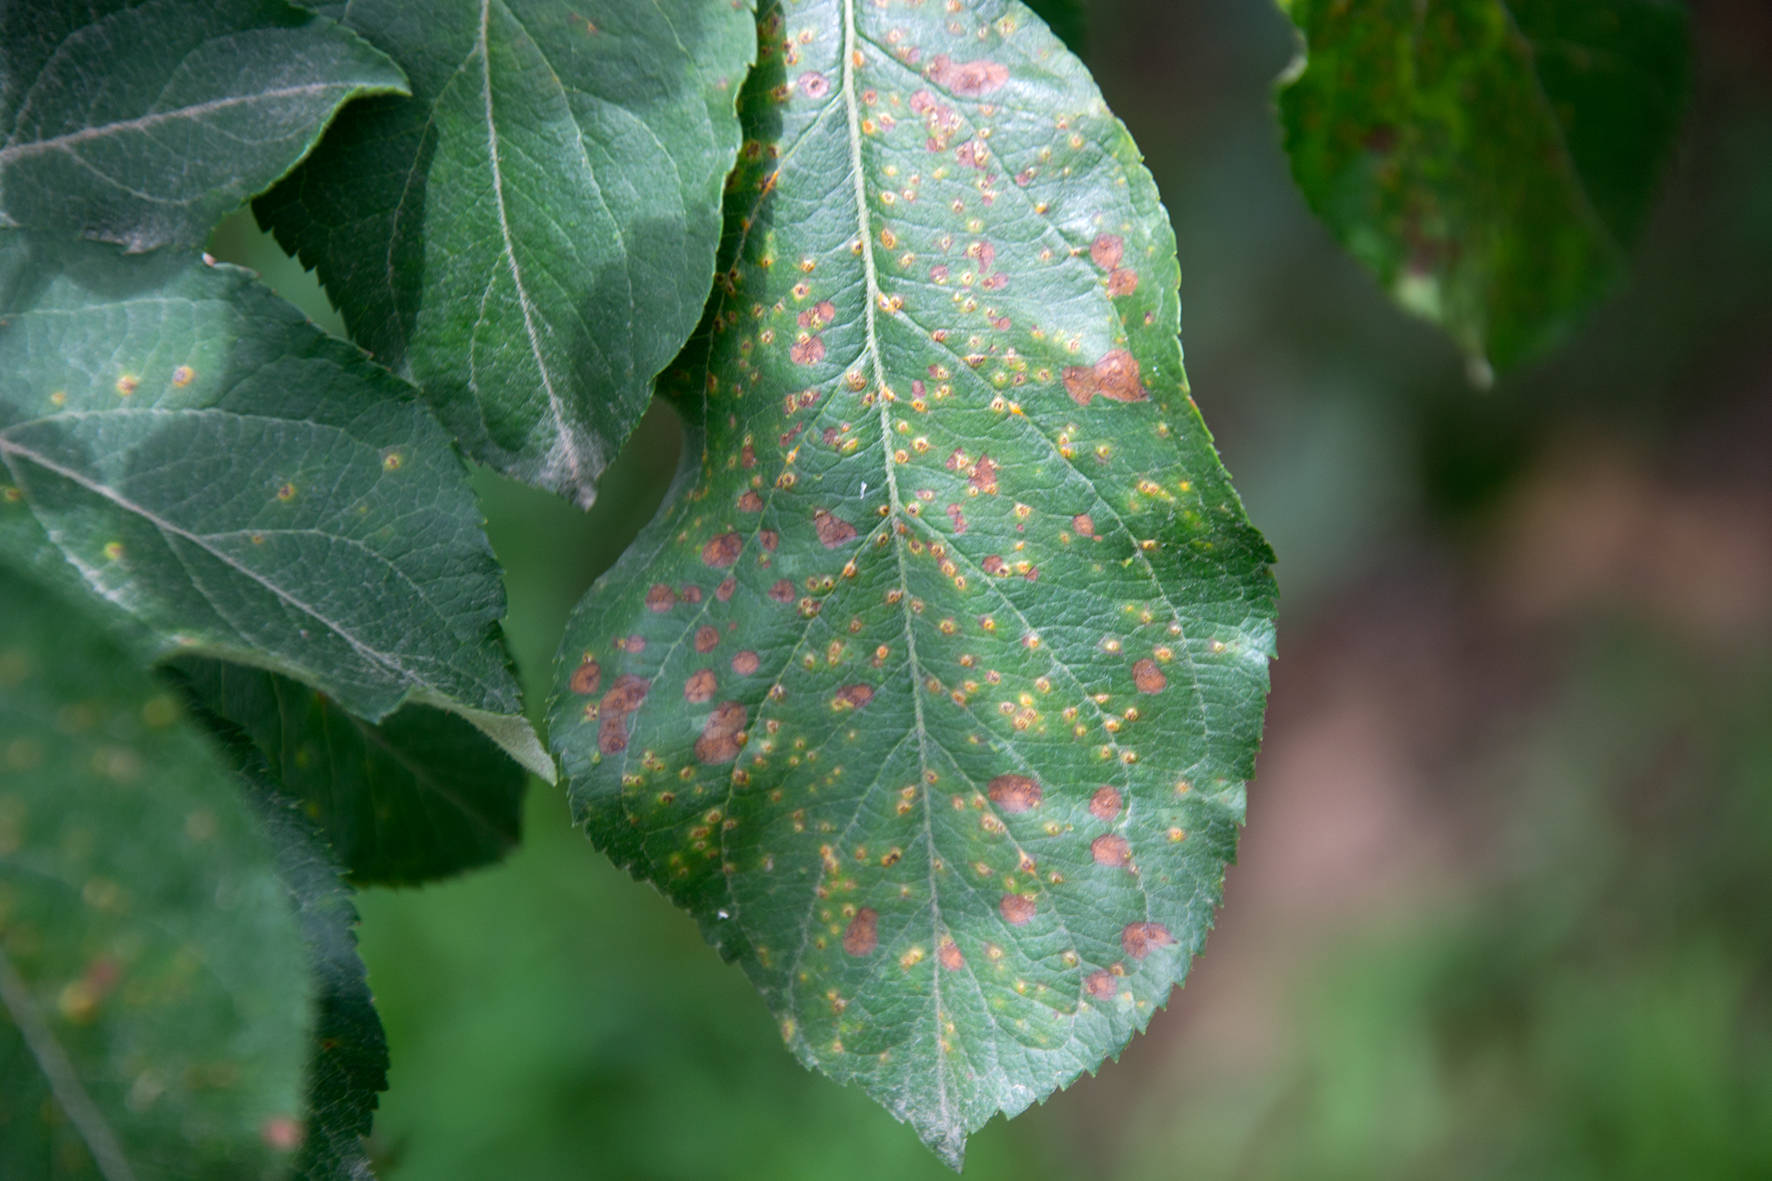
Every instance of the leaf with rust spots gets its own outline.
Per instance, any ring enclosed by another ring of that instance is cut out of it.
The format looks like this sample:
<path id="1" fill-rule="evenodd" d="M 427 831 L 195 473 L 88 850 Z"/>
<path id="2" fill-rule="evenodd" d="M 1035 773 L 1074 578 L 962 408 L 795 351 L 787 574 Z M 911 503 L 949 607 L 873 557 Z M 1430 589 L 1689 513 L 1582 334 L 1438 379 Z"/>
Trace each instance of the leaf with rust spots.
<path id="1" fill-rule="evenodd" d="M 725 275 L 693 344 L 660 385 L 691 428 L 678 495 L 579 606 L 564 640 L 561 685 L 588 651 L 617 674 L 664 686 L 627 714 L 621 749 L 603 750 L 583 697 L 557 694 L 550 726 L 578 815 L 599 847 L 696 916 L 710 940 L 748 972 L 803 1061 L 876 1097 L 951 1162 L 969 1133 L 999 1112 L 1014 1113 L 1118 1053 L 1166 999 L 1204 939 L 1233 848 L 1260 728 L 1275 612 L 1268 549 L 1248 523 L 1185 389 L 1173 238 L 1149 175 L 1079 64 L 1017 3 L 975 0 L 958 36 L 944 7 L 810 0 L 792 9 L 795 63 L 767 58 L 740 103 L 758 152 L 744 154 L 730 184 Z M 731 592 L 655 614 L 644 603 L 651 585 L 706 582 L 710 563 L 732 581 Z M 698 704 L 679 690 L 704 665 L 719 671 L 718 695 Z M 1122 933 L 1132 923 L 1154 923 L 1173 938 L 1144 937 L 1129 954 Z M 808 365 L 793 353 L 802 333 L 823 339 L 825 356 Z M 718 632 L 725 664 L 696 652 L 702 627 Z M 1148 656 L 1168 680 L 1155 695 L 1134 668 Z M 988 143 L 982 169 L 958 165 L 956 148 Z M 1137 288 L 1111 294 L 1111 273 L 1136 264 Z M 1105 269 L 1090 250 L 1105 235 L 1119 242 Z M 1106 999 L 1087 985 L 1097 972 L 1116 982 Z M 821 95 L 795 83 L 806 72 L 829 82 Z"/>

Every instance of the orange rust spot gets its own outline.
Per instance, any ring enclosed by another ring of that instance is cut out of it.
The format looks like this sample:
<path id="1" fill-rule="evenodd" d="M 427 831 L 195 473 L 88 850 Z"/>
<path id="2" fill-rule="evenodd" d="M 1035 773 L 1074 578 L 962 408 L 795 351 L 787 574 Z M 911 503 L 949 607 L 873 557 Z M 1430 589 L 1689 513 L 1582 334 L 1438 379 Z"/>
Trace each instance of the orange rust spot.
<path id="1" fill-rule="evenodd" d="M 847 954 L 857 957 L 867 956 L 878 947 L 878 915 L 876 910 L 870 907 L 862 907 L 856 914 L 846 929 L 842 939 L 843 948 Z"/>
<path id="2" fill-rule="evenodd" d="M 1105 970 L 1099 970 L 1092 973 L 1086 978 L 1085 987 L 1088 994 L 1099 999 L 1103 999 L 1113 996 L 1116 990 L 1115 978 L 1111 973 Z"/>
<path id="3" fill-rule="evenodd" d="M 731 666 L 736 673 L 747 676 L 757 672 L 760 662 L 757 652 L 745 650 L 736 654 L 731 661 Z"/>
<path id="4" fill-rule="evenodd" d="M 1148 395 L 1142 385 L 1139 362 L 1125 349 L 1116 349 L 1109 352 L 1091 367 L 1067 366 L 1062 377 L 1067 391 L 1078 405 L 1087 406 L 1097 396 L 1120 402 L 1137 402 L 1147 400 Z"/>
<path id="5" fill-rule="evenodd" d="M 717 629 L 708 625 L 704 625 L 697 630 L 694 640 L 694 646 L 697 652 L 706 653 L 718 645 L 719 641 L 719 633 Z"/>
<path id="6" fill-rule="evenodd" d="M 1114 297 L 1120 297 L 1132 294 L 1137 290 L 1139 279 L 1136 270 L 1122 267 L 1114 269 L 1110 274 L 1107 283 L 1107 292 Z"/>
<path id="7" fill-rule="evenodd" d="M 826 354 L 826 349 L 821 337 L 815 335 L 795 343 L 790 349 L 790 357 L 797 365 L 812 365 L 822 360 Z"/>
<path id="8" fill-rule="evenodd" d="M 843 686 L 835 695 L 834 704 L 840 704 L 852 709 L 861 709 L 871 702 L 875 692 L 872 686 L 860 683 Z"/>
<path id="9" fill-rule="evenodd" d="M 1118 790 L 1111 786 L 1104 785 L 1098 788 L 1091 798 L 1089 810 L 1096 818 L 1105 821 L 1113 821 L 1118 815 L 1122 805 L 1122 797 Z"/>
<path id="10" fill-rule="evenodd" d="M 1105 866 L 1127 866 L 1130 862 L 1130 850 L 1127 840 L 1116 834 L 1105 834 L 1098 837 L 1091 843 L 1090 850 L 1096 863 Z"/>
<path id="11" fill-rule="evenodd" d="M 1118 268 L 1123 257 L 1123 239 L 1117 235 L 1104 233 L 1097 236 L 1093 241 L 1090 248 L 1090 255 L 1093 262 L 1104 271 L 1112 271 Z"/>
<path id="12" fill-rule="evenodd" d="M 949 938 L 942 941 L 938 949 L 938 959 L 944 969 L 955 972 L 965 966 L 965 958 L 953 939 Z"/>
<path id="13" fill-rule="evenodd" d="M 939 54 L 932 60 L 927 72 L 931 81 L 957 95 L 978 96 L 995 91 L 1007 82 L 1010 70 L 1003 64 L 982 59 L 966 63 L 955 63 L 945 54 Z"/>
<path id="14" fill-rule="evenodd" d="M 601 671 L 600 664 L 594 660 L 586 659 L 574 671 L 569 682 L 572 692 L 580 694 L 591 694 L 597 692 L 601 683 Z"/>
<path id="15" fill-rule="evenodd" d="M 746 512 L 761 512 L 764 506 L 761 496 L 753 490 L 747 490 L 738 500 L 739 509 Z"/>
<path id="16" fill-rule="evenodd" d="M 853 539 L 858 532 L 852 524 L 821 509 L 814 512 L 814 522 L 817 535 L 826 548 L 834 548 Z"/>
<path id="17" fill-rule="evenodd" d="M 645 597 L 645 604 L 647 608 L 656 613 L 666 612 L 677 604 L 677 594 L 673 588 L 664 584 L 655 584 L 648 591 Z"/>
<path id="18" fill-rule="evenodd" d="M 698 760 L 706 764 L 722 764 L 734 761 L 743 745 L 740 736 L 748 717 L 748 709 L 737 701 L 729 701 L 717 706 L 704 725 L 702 733 L 694 745 L 694 752 Z"/>
<path id="19" fill-rule="evenodd" d="M 1122 946 L 1127 955 L 1136 960 L 1143 960 L 1151 949 L 1170 945 L 1176 942 L 1164 925 L 1153 922 L 1140 922 L 1126 925 L 1122 933 Z"/>
<path id="20" fill-rule="evenodd" d="M 1003 811 L 1012 814 L 1026 812 L 1040 803 L 1043 796 L 1043 790 L 1037 782 L 1029 777 L 1017 774 L 1004 774 L 993 778 L 988 785 L 989 798 Z"/>
<path id="21" fill-rule="evenodd" d="M 1005 921 L 1013 926 L 1025 925 L 1033 918 L 1036 911 L 1035 901 L 1027 895 L 1015 894 L 1005 894 L 1000 901 L 999 909 Z"/>
<path id="22" fill-rule="evenodd" d="M 998 491 L 997 475 L 998 465 L 986 455 L 981 455 L 974 466 L 974 470 L 969 480 L 970 485 L 981 493 L 995 495 Z"/>
<path id="23" fill-rule="evenodd" d="M 684 699 L 692 703 L 704 703 L 712 698 L 717 689 L 716 675 L 710 669 L 704 668 L 697 671 L 688 678 L 684 688 Z"/>
<path id="24" fill-rule="evenodd" d="M 1142 693 L 1153 694 L 1163 691 L 1167 684 L 1167 677 L 1153 660 L 1146 658 L 1136 662 L 1133 667 L 1134 684 Z"/>
<path id="25" fill-rule="evenodd" d="M 743 543 L 738 533 L 730 531 L 713 538 L 703 546 L 701 553 L 702 560 L 707 565 L 719 568 L 729 567 L 736 562 L 742 550 Z"/>

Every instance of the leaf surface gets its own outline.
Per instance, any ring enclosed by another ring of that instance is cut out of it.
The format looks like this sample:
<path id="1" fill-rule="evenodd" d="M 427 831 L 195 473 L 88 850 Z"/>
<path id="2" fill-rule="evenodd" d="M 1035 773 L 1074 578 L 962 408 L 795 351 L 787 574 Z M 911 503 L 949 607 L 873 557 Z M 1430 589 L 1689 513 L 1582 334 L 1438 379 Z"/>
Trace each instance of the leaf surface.
<path id="1" fill-rule="evenodd" d="M 183 0 L 103 1 L 90 4 L 23 3 L 7 4 L 0 18 L 0 225 L 84 235 L 144 250 L 163 245 L 199 245 L 219 218 L 286 172 L 310 149 L 337 108 L 354 96 L 405 91 L 403 76 L 387 57 L 336 23 L 277 0 L 235 0 L 222 4 Z"/>
<path id="2" fill-rule="evenodd" d="M 720 231 L 720 193 L 739 141 L 733 102 L 756 46 L 747 5 L 703 0 L 601 0 L 572 4 L 556 0 L 359 0 L 347 10 L 351 25 L 406 66 L 413 97 L 353 105 L 302 169 L 255 205 L 261 221 L 318 273 L 354 337 L 385 363 L 418 381 L 468 453 L 515 477 L 589 504 L 597 476 L 648 405 L 653 379 L 681 347 L 706 300 Z"/>
<path id="3" fill-rule="evenodd" d="M 413 885 L 496 861 L 519 842 L 524 772 L 476 729 L 455 715 L 423 706 L 407 706 L 374 725 L 351 715 L 319 692 L 276 674 L 213 660 L 185 659 L 173 665 L 181 685 L 206 710 L 241 730 L 267 764 L 278 795 L 316 823 L 354 884 Z"/>
<path id="4" fill-rule="evenodd" d="M 1424 6 L 1409 0 L 1364 0 L 1359 4 L 1280 0 L 1307 45 L 1281 87 L 1278 108 L 1293 175 L 1314 211 L 1405 309 L 1442 325 L 1482 372 L 1510 367 L 1553 344 L 1619 277 L 1654 190 L 1655 177 L 1681 117 L 1689 67 L 1685 11 L 1675 0 L 1455 0 Z"/>
<path id="5" fill-rule="evenodd" d="M 0 569 L 0 767 L 0 1110 L 7 1114 L 0 1146 L 0 1176 L 26 1178 L 217 1179 L 276 1175 L 290 1157 L 308 1051 L 310 990 L 295 916 L 273 868 L 273 850 L 227 767 L 181 716 L 176 701 L 80 617 L 7 570 Z"/>
<path id="6" fill-rule="evenodd" d="M 740 106 L 750 140 L 730 189 L 721 282 L 700 335 L 663 384 L 692 429 L 677 496 L 587 597 L 568 626 L 551 726 L 575 812 L 599 847 L 698 917 L 709 940 L 744 966 L 803 1062 L 866 1090 L 956 1166 L 967 1135 L 998 1112 L 1014 1114 L 1117 1053 L 1178 984 L 1207 931 L 1234 843 L 1261 724 L 1275 612 L 1267 546 L 1248 523 L 1189 396 L 1180 358 L 1175 243 L 1149 174 L 1082 67 L 1020 4 L 981 1 L 964 18 L 941 7 L 812 0 L 762 8 L 760 64 Z"/>
<path id="7" fill-rule="evenodd" d="M 0 501 L 0 548 L 27 557 L 46 535 L 95 593 L 147 625 L 170 649 L 191 650 L 264 667 L 310 682 L 358 715 L 378 720 L 408 699 L 466 716 L 532 770 L 547 776 L 552 767 L 529 727 L 497 633 L 504 595 L 460 457 L 411 388 L 320 331 L 237 269 L 170 255 L 123 256 L 110 247 L 33 243 L 17 232 L 0 232 L 0 461 L 11 481 Z"/>

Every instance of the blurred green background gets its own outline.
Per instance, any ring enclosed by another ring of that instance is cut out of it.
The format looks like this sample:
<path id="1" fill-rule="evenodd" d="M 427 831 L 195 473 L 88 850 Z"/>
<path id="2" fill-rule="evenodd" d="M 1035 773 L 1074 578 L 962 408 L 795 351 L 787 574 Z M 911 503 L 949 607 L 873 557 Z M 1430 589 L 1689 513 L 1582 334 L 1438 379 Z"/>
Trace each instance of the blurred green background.
<path id="1" fill-rule="evenodd" d="M 1290 183 L 1270 110 L 1271 82 L 1291 58 L 1289 29 L 1269 4 L 1244 0 L 1092 0 L 1090 66 L 1147 155 L 1177 229 L 1183 266 L 1184 342 L 1195 392 L 1253 515 L 1279 551 L 1283 609 L 1267 740 L 1219 926 L 1187 986 L 1113 1067 L 972 1143 L 968 1178 L 1684 1178 L 1772 1176 L 1772 142 L 1772 6 L 1760 0 L 1696 3 L 1694 101 L 1630 283 L 1557 354 L 1478 393 L 1449 342 L 1399 312 L 1311 218 Z M 561 795 L 533 785 L 523 848 L 503 866 L 422 891 L 363 894 L 361 942 L 394 1056 L 374 1140 L 385 1181 L 588 1178 L 936 1178 L 948 1175 L 911 1135 L 862 1097 L 803 1071 L 782 1047 L 759 998 L 657 894 L 608 866 L 568 824 Z M 487 476 L 479 484 L 492 538 L 508 568 L 511 641 L 538 713 L 565 612 L 657 504 L 675 459 L 676 427 L 656 411 L 613 471 L 590 514 Z M 245 261 L 336 331 L 314 283 L 240 217 L 219 232 L 215 252 Z"/>

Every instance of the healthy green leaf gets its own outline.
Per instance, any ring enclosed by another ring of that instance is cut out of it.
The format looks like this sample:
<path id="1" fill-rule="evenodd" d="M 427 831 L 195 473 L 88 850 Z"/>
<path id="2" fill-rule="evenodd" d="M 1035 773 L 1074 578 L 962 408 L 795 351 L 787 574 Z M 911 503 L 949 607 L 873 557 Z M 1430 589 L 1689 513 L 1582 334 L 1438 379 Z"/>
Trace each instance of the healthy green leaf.
<path id="1" fill-rule="evenodd" d="M 654 377 L 680 349 L 706 300 L 719 236 L 720 191 L 739 143 L 734 98 L 756 48 L 747 4 L 701 0 L 426 0 L 357 0 L 347 11 L 351 25 L 406 66 L 414 97 L 358 104 L 346 111 L 309 162 L 254 207 L 279 241 L 317 271 L 354 337 L 385 363 L 418 381 L 468 453 L 511 475 L 589 504 L 598 475 L 647 406 Z"/>
<path id="2" fill-rule="evenodd" d="M 336 109 L 354 96 L 406 91 L 402 73 L 385 56 L 334 22 L 276 0 L 235 0 L 226 4 L 181 0 L 99 0 L 84 4 L 18 3 L 0 10 L 0 225 L 84 235 L 144 250 L 168 244 L 199 245 L 221 216 L 278 179 L 308 151 Z"/>
<path id="3" fill-rule="evenodd" d="M 310 988 L 295 915 L 273 868 L 273 850 L 228 771 L 203 739 L 181 721 L 177 703 L 73 612 L 5 569 L 0 571 L 0 853 L 0 1176 L 22 1178 L 229 1179 L 275 1175 L 289 1158 L 308 1053 Z"/>
<path id="4" fill-rule="evenodd" d="M 524 772 L 470 725 L 451 714 L 421 706 L 407 706 L 374 726 L 348 714 L 323 694 L 284 677 L 218 661 L 184 658 L 172 666 L 182 687 L 207 711 L 241 729 L 268 765 L 279 794 L 321 827 L 339 862 L 356 884 L 416 884 L 498 860 L 519 841 Z"/>
<path id="5" fill-rule="evenodd" d="M 1410 0 L 1279 0 L 1308 46 L 1281 84 L 1279 113 L 1294 176 L 1310 205 L 1347 249 L 1375 273 L 1403 308 L 1443 325 L 1481 373 L 1515 364 L 1555 342 L 1618 278 L 1652 195 L 1657 171 L 1680 120 L 1689 67 L 1685 12 L 1675 0 L 1450 0 L 1425 6 Z"/>
<path id="6" fill-rule="evenodd" d="M 1134 145 L 1075 59 L 1020 4 L 982 0 L 963 18 L 938 5 L 883 8 L 860 0 L 810 0 L 761 11 L 762 59 L 740 106 L 751 141 L 730 188 L 724 276 L 699 339 L 665 383 L 692 428 L 679 495 L 580 606 L 567 633 L 551 730 L 578 816 L 600 847 L 697 916 L 710 940 L 746 967 L 802 1061 L 866 1090 L 956 1165 L 967 1135 L 999 1111 L 1014 1114 L 1119 1051 L 1181 980 L 1212 919 L 1259 737 L 1275 614 L 1269 550 L 1246 519 L 1188 394 L 1178 343 L 1178 274 L 1171 229 Z"/>
<path id="7" fill-rule="evenodd" d="M 309 681 L 358 715 L 377 720 L 410 699 L 466 716 L 532 770 L 548 775 L 552 767 L 527 723 L 496 631 L 504 596 L 460 457 L 410 388 L 318 329 L 239 270 L 163 254 L 127 257 L 105 246 L 45 243 L 0 230 L 0 459 L 12 481 L 0 498 L 0 550 L 28 558 L 45 534 L 99 595 L 152 628 L 167 646 L 250 663 Z"/>

